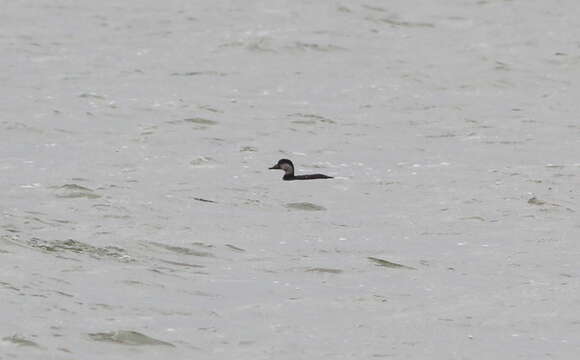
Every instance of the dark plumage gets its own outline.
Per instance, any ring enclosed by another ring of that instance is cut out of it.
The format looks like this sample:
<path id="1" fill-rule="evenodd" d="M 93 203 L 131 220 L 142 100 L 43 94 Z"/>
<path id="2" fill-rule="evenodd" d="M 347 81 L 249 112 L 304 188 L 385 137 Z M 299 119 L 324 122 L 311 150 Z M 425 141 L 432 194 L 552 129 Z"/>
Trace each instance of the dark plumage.
<path id="1" fill-rule="evenodd" d="M 290 160 L 286 159 L 280 159 L 277 164 L 268 169 L 279 169 L 284 170 L 285 174 L 282 179 L 288 181 L 293 180 L 300 180 L 323 179 L 329 179 L 333 177 L 322 174 L 295 175 L 294 174 L 294 165 Z"/>

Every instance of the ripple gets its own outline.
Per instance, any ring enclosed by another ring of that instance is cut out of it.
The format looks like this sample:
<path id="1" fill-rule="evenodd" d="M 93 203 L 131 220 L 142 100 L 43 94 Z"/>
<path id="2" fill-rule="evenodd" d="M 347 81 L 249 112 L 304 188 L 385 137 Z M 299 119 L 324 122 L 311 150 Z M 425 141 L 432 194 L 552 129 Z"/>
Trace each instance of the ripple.
<path id="1" fill-rule="evenodd" d="M 327 268 L 310 268 L 305 271 L 307 272 L 328 273 L 335 274 L 339 274 L 343 272 L 343 271 L 339 269 Z"/>
<path id="2" fill-rule="evenodd" d="M 35 347 L 39 348 L 40 346 L 36 343 L 21 336 L 17 335 L 13 335 L 6 337 L 2 338 L 3 341 L 11 342 L 12 343 L 19 346 L 28 347 Z"/>
<path id="3" fill-rule="evenodd" d="M 404 21 L 398 20 L 391 18 L 379 18 L 367 17 L 366 20 L 371 21 L 377 23 L 384 23 L 393 26 L 398 27 L 421 28 L 434 28 L 435 26 L 433 23 L 419 22 Z"/>
<path id="4" fill-rule="evenodd" d="M 323 52 L 346 51 L 347 49 L 336 45 L 330 44 L 323 45 L 315 43 L 306 43 L 298 41 L 292 45 L 287 47 L 290 49 L 305 50 Z"/>
<path id="5" fill-rule="evenodd" d="M 383 259 L 372 257 L 368 257 L 368 259 L 372 261 L 375 265 L 389 268 L 399 268 L 403 269 L 416 270 L 415 268 L 400 264 L 388 261 Z"/>
<path id="6" fill-rule="evenodd" d="M 32 238 L 27 242 L 29 246 L 49 252 L 71 252 L 81 254 L 85 254 L 97 258 L 112 258 L 124 262 L 130 262 L 135 261 L 126 252 L 124 249 L 115 246 L 97 247 L 78 241 L 70 239 L 64 241 L 60 240 L 49 241 L 36 238 Z"/>
<path id="7" fill-rule="evenodd" d="M 199 117 L 195 117 L 193 118 L 187 118 L 182 121 L 202 125 L 214 125 L 219 123 L 217 121 Z"/>
<path id="8" fill-rule="evenodd" d="M 193 71 L 189 72 L 175 72 L 170 75 L 173 76 L 198 76 L 202 75 L 213 76 L 218 76 L 222 77 L 227 75 L 226 73 L 215 71 Z"/>
<path id="9" fill-rule="evenodd" d="M 56 197 L 63 198 L 81 198 L 96 199 L 102 196 L 93 192 L 93 190 L 83 186 L 78 185 L 73 183 L 74 184 L 66 184 L 56 188 L 57 192 L 56 193 Z"/>
<path id="10" fill-rule="evenodd" d="M 171 343 L 156 339 L 135 331 L 125 330 L 120 330 L 118 331 L 107 332 L 101 333 L 89 333 L 88 335 L 91 339 L 95 341 L 106 342 L 110 342 L 125 345 L 135 345 L 139 346 L 144 345 L 157 345 L 175 347 Z"/>
<path id="11" fill-rule="evenodd" d="M 297 203 L 290 203 L 286 204 L 286 207 L 290 209 L 296 210 L 313 211 L 325 211 L 326 209 L 325 207 L 311 203 L 307 202 L 301 202 Z"/>
<path id="12" fill-rule="evenodd" d="M 212 253 L 204 251 L 200 251 L 184 247 L 169 245 L 159 243 L 155 242 L 147 242 L 150 244 L 155 246 L 178 254 L 194 256 L 205 257 L 215 257 Z"/>
<path id="13" fill-rule="evenodd" d="M 293 120 L 292 123 L 299 124 L 303 124 L 310 125 L 318 123 L 335 124 L 336 122 L 332 120 L 316 114 L 302 113 L 293 113 L 286 116 L 300 119 L 296 120 Z"/>

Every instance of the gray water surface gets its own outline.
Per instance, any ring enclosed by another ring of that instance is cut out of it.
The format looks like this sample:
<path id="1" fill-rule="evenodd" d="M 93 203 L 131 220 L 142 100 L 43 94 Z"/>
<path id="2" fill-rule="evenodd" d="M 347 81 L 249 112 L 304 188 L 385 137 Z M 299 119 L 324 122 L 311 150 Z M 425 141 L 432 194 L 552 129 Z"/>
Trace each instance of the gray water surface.
<path id="1" fill-rule="evenodd" d="M 577 1 L 320 1 L 0 1 L 0 263 L 0 359 L 426 359 L 576 359 L 580 351 L 580 229 L 578 192 L 580 167 L 580 12 Z M 280 158 L 292 158 L 300 173 L 324 173 L 336 178 L 329 180 L 283 182 L 281 172 L 268 170 Z"/>

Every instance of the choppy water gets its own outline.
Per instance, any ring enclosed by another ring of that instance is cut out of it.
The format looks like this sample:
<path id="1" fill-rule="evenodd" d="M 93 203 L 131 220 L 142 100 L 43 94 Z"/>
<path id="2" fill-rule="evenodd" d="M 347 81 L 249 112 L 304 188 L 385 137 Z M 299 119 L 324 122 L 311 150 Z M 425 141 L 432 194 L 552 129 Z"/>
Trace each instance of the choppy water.
<path id="1" fill-rule="evenodd" d="M 0 26 L 0 241 L 1 279 L 0 359 L 157 359 L 161 357 L 215 359 L 406 359 L 575 358 L 580 351 L 579 210 L 578 190 L 580 166 L 579 10 L 576 1 L 448 1 L 444 2 L 180 1 L 125 2 L 1 1 Z M 282 182 L 280 172 L 266 170 L 280 158 L 291 158 L 301 173 L 320 172 L 337 177 L 333 180 Z"/>

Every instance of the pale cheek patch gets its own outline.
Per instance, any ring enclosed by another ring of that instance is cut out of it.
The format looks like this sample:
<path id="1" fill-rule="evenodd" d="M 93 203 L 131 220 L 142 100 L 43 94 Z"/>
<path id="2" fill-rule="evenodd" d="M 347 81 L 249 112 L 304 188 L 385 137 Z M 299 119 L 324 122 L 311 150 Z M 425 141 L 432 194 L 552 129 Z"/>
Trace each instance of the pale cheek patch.
<path id="1" fill-rule="evenodd" d="M 287 164 L 283 164 L 282 166 L 281 164 L 281 167 L 285 172 L 286 173 L 288 174 L 293 172 L 293 170 L 291 166 Z"/>

